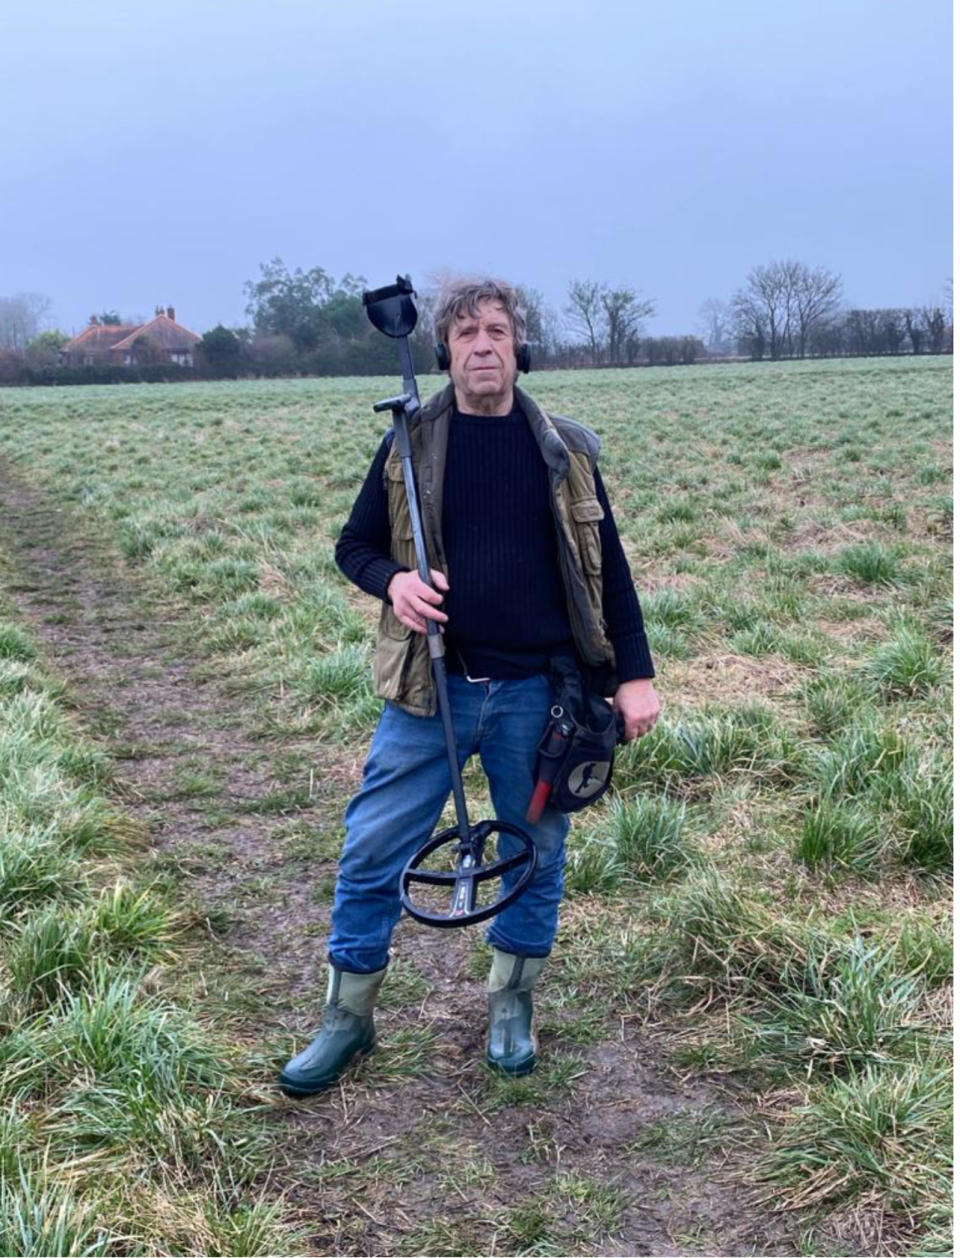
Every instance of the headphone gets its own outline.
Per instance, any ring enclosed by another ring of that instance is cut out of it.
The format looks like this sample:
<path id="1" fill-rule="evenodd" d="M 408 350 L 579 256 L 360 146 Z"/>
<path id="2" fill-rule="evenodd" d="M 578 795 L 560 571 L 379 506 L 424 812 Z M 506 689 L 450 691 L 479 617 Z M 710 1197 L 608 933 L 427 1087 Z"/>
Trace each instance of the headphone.
<path id="1" fill-rule="evenodd" d="M 531 369 L 531 348 L 530 343 L 525 341 L 516 350 L 516 359 L 518 370 L 523 373 L 528 373 Z M 434 345 L 437 365 L 440 371 L 447 371 L 450 366 L 450 357 L 448 348 L 445 343 L 441 342 Z"/>

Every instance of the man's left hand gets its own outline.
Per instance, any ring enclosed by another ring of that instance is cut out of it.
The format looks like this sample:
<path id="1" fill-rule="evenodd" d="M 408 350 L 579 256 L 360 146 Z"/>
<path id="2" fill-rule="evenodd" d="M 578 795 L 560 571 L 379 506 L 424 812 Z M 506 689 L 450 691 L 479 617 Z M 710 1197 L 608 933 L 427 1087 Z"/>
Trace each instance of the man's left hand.
<path id="1" fill-rule="evenodd" d="M 651 680 L 647 679 L 638 679 L 622 683 L 617 690 L 613 699 L 613 706 L 623 719 L 625 731 L 625 741 L 630 741 L 651 731 L 660 714 L 660 702 Z"/>

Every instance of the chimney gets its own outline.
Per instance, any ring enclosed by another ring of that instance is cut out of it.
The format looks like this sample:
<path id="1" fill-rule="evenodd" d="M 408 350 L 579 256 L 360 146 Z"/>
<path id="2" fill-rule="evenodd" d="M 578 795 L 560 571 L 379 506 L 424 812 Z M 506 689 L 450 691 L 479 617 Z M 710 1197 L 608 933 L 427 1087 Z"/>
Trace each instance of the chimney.
<path id="1" fill-rule="evenodd" d="M 160 305 L 155 305 L 155 312 L 154 310 L 155 317 L 163 314 L 163 307 Z"/>
<path id="2" fill-rule="evenodd" d="M 92 314 L 90 317 L 90 325 L 95 326 L 99 326 L 99 319 L 97 314 Z"/>
<path id="3" fill-rule="evenodd" d="M 168 306 L 166 309 L 167 316 L 170 320 L 175 322 L 175 308 L 172 306 Z"/>

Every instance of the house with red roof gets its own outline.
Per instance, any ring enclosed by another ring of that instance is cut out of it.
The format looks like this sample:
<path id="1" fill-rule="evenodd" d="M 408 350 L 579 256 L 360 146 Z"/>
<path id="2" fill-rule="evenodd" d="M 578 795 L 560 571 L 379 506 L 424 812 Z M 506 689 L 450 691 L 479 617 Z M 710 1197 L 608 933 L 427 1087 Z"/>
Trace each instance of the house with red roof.
<path id="1" fill-rule="evenodd" d="M 171 362 L 192 367 L 194 348 L 201 337 L 175 321 L 175 308 L 156 306 L 153 320 L 140 324 L 103 322 L 94 314 L 84 331 L 63 346 L 59 352 L 60 363 L 64 366 L 81 366 L 103 364 L 119 366 L 132 366 Z"/>

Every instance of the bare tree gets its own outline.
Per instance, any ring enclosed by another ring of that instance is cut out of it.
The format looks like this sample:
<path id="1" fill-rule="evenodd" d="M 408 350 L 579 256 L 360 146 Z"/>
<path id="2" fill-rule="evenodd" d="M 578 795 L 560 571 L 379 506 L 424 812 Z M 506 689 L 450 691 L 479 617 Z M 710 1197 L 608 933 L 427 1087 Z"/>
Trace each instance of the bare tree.
<path id="1" fill-rule="evenodd" d="M 22 351 L 39 333 L 52 308 L 52 301 L 43 294 L 32 292 L 21 292 L 7 297 L 0 297 L 0 348 Z"/>
<path id="2" fill-rule="evenodd" d="M 586 340 L 589 345 L 594 365 L 599 365 L 601 352 L 599 338 L 604 310 L 602 299 L 603 287 L 598 281 L 571 281 L 568 292 L 569 303 L 564 312 L 571 330 L 578 336 Z"/>
<path id="3" fill-rule="evenodd" d="M 943 350 L 947 321 L 943 309 L 938 305 L 924 307 L 921 312 L 930 345 L 930 353 L 940 354 Z"/>
<path id="4" fill-rule="evenodd" d="M 606 334 L 610 365 L 616 365 L 623 361 L 626 346 L 631 334 L 639 334 L 642 329 L 642 319 L 655 311 L 652 302 L 640 300 L 634 290 L 627 288 L 610 290 L 605 285 L 601 292 L 601 301 L 606 323 Z"/>
<path id="5" fill-rule="evenodd" d="M 879 332 L 884 354 L 899 354 L 905 334 L 904 312 L 897 308 L 888 308 L 880 311 L 879 316 L 880 325 Z"/>
<path id="6" fill-rule="evenodd" d="M 828 320 L 819 321 L 810 333 L 808 344 L 808 352 L 819 357 L 834 357 L 843 355 L 846 348 L 845 330 L 843 320 L 838 316 Z"/>
<path id="7" fill-rule="evenodd" d="M 821 323 L 829 322 L 838 310 L 842 289 L 842 282 L 839 275 L 833 274 L 822 268 L 811 268 L 798 264 L 791 264 L 793 268 L 790 273 L 793 287 L 793 301 L 791 313 L 795 313 L 797 330 L 797 349 L 801 358 L 805 357 L 810 335 Z"/>
<path id="8" fill-rule="evenodd" d="M 771 360 L 777 360 L 782 356 L 786 317 L 785 300 L 785 278 L 780 264 L 774 262 L 766 266 L 755 267 L 748 275 L 746 292 L 737 294 L 735 300 L 742 309 L 747 309 L 742 296 L 748 297 L 751 321 L 756 324 L 758 318 L 763 327 Z"/>
<path id="9" fill-rule="evenodd" d="M 700 306 L 697 330 L 701 335 L 709 352 L 715 354 L 724 354 L 730 351 L 734 327 L 733 315 L 729 303 L 718 298 L 710 298 Z"/>
<path id="10" fill-rule="evenodd" d="M 536 361 L 539 362 L 550 353 L 551 345 L 552 314 L 546 304 L 543 295 L 536 289 L 523 285 L 515 285 L 519 307 L 524 311 L 526 326 L 526 339 L 530 343 Z"/>
<path id="11" fill-rule="evenodd" d="M 746 287 L 735 295 L 733 304 L 741 340 L 748 339 L 754 347 L 751 351 L 755 357 L 760 334 L 758 329 L 762 326 L 763 338 L 772 360 L 794 355 L 805 356 L 811 334 L 819 324 L 830 319 L 837 312 L 841 291 L 841 278 L 821 268 L 811 268 L 796 260 L 783 260 L 756 267 L 748 274 Z"/>
<path id="12" fill-rule="evenodd" d="M 856 356 L 870 355 L 878 352 L 881 341 L 878 311 L 869 309 L 852 309 L 847 312 L 845 320 L 845 329 L 848 351 Z"/>
<path id="13" fill-rule="evenodd" d="M 922 316 L 920 311 L 915 309 L 905 309 L 903 313 L 906 333 L 911 343 L 913 352 L 916 356 L 922 352 L 923 340 L 924 335 L 922 323 Z"/>
<path id="14" fill-rule="evenodd" d="M 732 299 L 731 306 L 734 329 L 739 350 L 750 355 L 755 361 L 763 358 L 767 342 L 766 324 L 766 310 L 762 303 L 749 292 L 741 290 Z"/>

